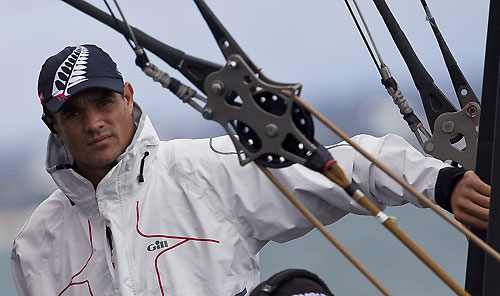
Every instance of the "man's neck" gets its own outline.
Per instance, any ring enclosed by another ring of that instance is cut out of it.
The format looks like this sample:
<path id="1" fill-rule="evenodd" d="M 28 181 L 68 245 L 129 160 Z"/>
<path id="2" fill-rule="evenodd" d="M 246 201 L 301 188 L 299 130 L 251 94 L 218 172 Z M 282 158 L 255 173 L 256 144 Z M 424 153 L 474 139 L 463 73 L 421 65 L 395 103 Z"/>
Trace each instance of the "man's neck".
<path id="1" fill-rule="evenodd" d="M 101 180 L 102 180 L 115 164 L 116 163 L 114 163 L 108 167 L 104 168 L 91 168 L 83 166 L 83 167 L 75 163 L 74 168 L 77 172 L 91 182 L 94 188 L 95 189 L 96 189 Z"/>

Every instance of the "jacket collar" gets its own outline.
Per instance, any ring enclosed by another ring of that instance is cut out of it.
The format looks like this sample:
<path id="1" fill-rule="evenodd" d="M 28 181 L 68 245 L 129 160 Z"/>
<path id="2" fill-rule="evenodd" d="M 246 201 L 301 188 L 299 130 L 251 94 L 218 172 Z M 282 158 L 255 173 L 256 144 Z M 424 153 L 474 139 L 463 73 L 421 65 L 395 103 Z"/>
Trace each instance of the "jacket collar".
<path id="1" fill-rule="evenodd" d="M 89 181 L 75 171 L 72 164 L 74 163 L 73 157 L 61 141 L 56 138 L 53 134 L 50 133 L 47 146 L 46 169 L 51 176 L 58 187 L 72 203 L 77 205 L 89 214 L 97 210 L 96 191 L 90 181 Z M 117 163 L 108 173 L 99 184 L 97 188 L 97 192 L 102 191 L 111 192 L 104 187 L 109 187 L 118 174 L 122 177 L 127 178 L 126 182 L 138 182 L 137 177 L 139 170 L 141 161 L 146 150 L 150 155 L 147 157 L 152 160 L 160 142 L 158 137 L 148 117 L 142 111 L 139 105 L 135 103 L 132 116 L 137 126 L 136 131 L 131 143 L 117 159 Z"/>

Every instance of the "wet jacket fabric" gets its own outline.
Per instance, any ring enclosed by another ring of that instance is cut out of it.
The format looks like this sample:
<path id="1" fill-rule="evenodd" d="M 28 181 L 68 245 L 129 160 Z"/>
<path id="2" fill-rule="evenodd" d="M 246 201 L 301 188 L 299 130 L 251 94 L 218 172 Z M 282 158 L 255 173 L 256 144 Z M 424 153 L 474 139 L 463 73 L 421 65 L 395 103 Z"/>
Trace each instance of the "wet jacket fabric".
<path id="1" fill-rule="evenodd" d="M 137 123 L 137 130 L 132 142 L 94 191 L 91 183 L 72 168 L 73 158 L 52 134 L 49 139 L 46 164 L 49 172 L 59 188 L 37 207 L 15 240 L 11 258 L 12 271 L 19 295 L 228 295 L 246 295 L 260 282 L 258 252 L 269 241 L 285 242 L 304 235 L 312 229 L 310 224 L 252 163 L 241 168 L 229 137 L 220 137 L 212 139 L 160 141 L 147 116 L 135 105 L 134 116 Z M 363 209 L 350 199 L 344 191 L 319 174 L 299 165 L 272 171 L 324 224 L 333 223 L 348 213 L 365 214 Z M 446 165 L 437 160 L 424 157 L 400 137 L 390 135 L 380 138 L 362 135 L 353 139 L 432 200 L 439 169 Z M 367 196 L 380 208 L 410 202 L 420 207 L 419 202 L 358 153 L 343 142 L 328 149 L 338 161 L 348 177 L 356 181 Z"/>

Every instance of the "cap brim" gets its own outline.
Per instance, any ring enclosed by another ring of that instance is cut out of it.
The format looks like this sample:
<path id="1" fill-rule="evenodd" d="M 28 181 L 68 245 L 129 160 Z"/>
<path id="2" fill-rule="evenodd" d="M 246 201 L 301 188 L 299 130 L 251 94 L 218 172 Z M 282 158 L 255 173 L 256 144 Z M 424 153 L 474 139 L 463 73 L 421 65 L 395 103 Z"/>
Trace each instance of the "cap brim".
<path id="1" fill-rule="evenodd" d="M 46 101 L 45 106 L 49 111 L 53 113 L 57 113 L 62 107 L 67 100 L 81 92 L 93 88 L 97 88 L 109 90 L 123 95 L 124 89 L 124 85 L 123 80 L 118 78 L 104 77 L 94 77 L 87 80 L 76 85 L 68 90 L 69 94 L 66 98 L 52 97 Z"/>

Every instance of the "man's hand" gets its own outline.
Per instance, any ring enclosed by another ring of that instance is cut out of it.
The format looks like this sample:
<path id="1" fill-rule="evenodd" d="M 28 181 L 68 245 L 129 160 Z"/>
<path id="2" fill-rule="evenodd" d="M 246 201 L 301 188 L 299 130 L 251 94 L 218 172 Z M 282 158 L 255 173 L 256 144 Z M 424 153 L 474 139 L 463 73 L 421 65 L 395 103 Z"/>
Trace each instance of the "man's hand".
<path id="1" fill-rule="evenodd" d="M 467 171 L 455 186 L 451 195 L 451 205 L 453 213 L 456 219 L 468 226 L 479 229 L 488 229 L 489 210 L 491 191 L 491 187 L 482 181 L 480 179 L 473 171 Z"/>

